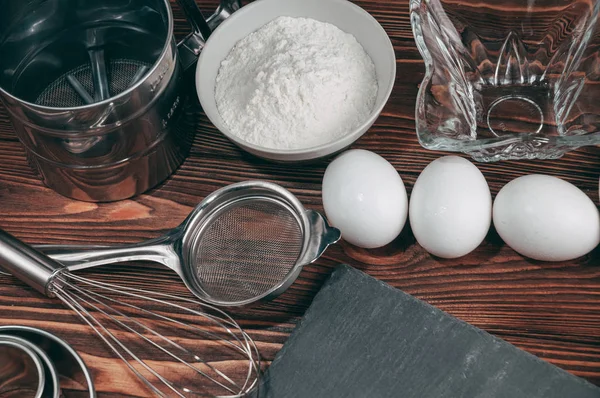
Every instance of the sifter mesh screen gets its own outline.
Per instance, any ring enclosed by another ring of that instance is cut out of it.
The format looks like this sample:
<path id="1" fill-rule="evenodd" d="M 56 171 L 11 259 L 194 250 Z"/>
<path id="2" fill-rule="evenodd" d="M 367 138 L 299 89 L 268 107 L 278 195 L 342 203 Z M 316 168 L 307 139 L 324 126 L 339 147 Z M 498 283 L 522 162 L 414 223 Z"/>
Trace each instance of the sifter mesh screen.
<path id="1" fill-rule="evenodd" d="M 293 212 L 286 206 L 281 203 L 264 198 L 249 198 L 233 204 L 221 211 L 204 229 L 193 250 L 195 256 L 196 276 L 205 293 L 213 299 L 225 302 L 243 301 L 253 299 L 264 294 L 281 283 L 296 264 L 302 251 L 304 238 L 301 224 Z"/>
<path id="2" fill-rule="evenodd" d="M 91 65 L 87 64 L 78 67 L 66 73 L 52 83 L 40 94 L 35 103 L 39 105 L 44 106 L 63 108 L 83 106 L 87 104 L 71 85 L 67 80 L 67 76 L 71 75 L 76 78 L 91 97 L 94 97 L 94 89 Z M 149 64 L 137 61 L 119 59 L 121 60 L 111 60 L 107 67 L 107 76 L 109 84 L 109 88 L 111 96 L 116 96 L 129 88 L 135 75 L 141 68 L 150 66 Z"/>

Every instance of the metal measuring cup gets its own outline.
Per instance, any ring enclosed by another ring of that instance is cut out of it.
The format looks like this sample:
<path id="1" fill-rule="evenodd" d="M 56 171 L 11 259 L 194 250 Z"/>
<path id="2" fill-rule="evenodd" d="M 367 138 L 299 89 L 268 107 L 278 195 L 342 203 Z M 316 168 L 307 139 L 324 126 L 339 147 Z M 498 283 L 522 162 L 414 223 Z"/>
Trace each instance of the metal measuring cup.
<path id="1" fill-rule="evenodd" d="M 35 353 L 36 357 L 40 360 L 43 370 L 43 386 L 41 394 L 41 398 L 59 398 L 61 395 L 61 391 L 59 379 L 54 363 L 46 352 L 39 347 L 28 340 L 21 337 L 10 334 L 0 334 L 0 342 L 11 343 L 26 347 Z"/>
<path id="2" fill-rule="evenodd" d="M 45 382 L 45 378 L 44 365 L 34 350 L 27 345 L 13 340 L 0 338 L 0 397 L 7 398 L 19 398 L 30 397 L 41 398 L 44 390 Z"/>
<path id="3" fill-rule="evenodd" d="M 96 393 L 91 374 L 85 363 L 78 353 L 65 341 L 55 335 L 44 330 L 27 326 L 17 325 L 5 325 L 0 327 L 0 335 L 9 335 L 22 338 L 26 340 L 42 350 L 47 355 L 54 366 L 59 377 L 59 381 L 64 378 L 72 380 L 70 382 L 80 385 L 88 398 L 96 398 Z"/>

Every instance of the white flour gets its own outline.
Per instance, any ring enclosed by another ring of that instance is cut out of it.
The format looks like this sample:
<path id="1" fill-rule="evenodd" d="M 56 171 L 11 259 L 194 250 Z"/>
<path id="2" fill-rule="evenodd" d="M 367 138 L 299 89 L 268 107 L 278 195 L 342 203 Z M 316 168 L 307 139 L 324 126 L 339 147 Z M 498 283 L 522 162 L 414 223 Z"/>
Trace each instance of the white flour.
<path id="1" fill-rule="evenodd" d="M 330 142 L 349 133 L 368 119 L 374 107 L 378 89 L 374 64 L 355 37 L 332 25 L 305 18 L 280 17 L 239 41 L 222 63 L 216 82 L 216 103 L 221 116 L 233 134 L 250 143 L 263 147 L 275 149 L 305 149 Z"/>

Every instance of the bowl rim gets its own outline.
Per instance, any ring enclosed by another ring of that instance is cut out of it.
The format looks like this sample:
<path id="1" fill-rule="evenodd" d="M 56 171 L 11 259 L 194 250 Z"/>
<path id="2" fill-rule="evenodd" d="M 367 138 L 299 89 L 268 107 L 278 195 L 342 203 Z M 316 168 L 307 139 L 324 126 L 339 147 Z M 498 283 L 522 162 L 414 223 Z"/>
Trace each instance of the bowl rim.
<path id="1" fill-rule="evenodd" d="M 41 397 L 46 382 L 45 375 L 43 359 L 38 356 L 38 355 L 30 345 L 16 339 L 11 338 L 5 339 L 0 336 L 0 345 L 4 345 L 20 350 L 26 354 L 32 361 L 36 367 L 36 371 L 38 378 L 37 382 L 37 387 L 35 395 L 36 398 Z"/>
<path id="2" fill-rule="evenodd" d="M 369 116 L 365 121 L 348 133 L 330 142 L 316 146 L 300 149 L 275 149 L 256 145 L 241 139 L 230 132 L 226 126 L 219 128 L 209 113 L 204 111 L 211 122 L 221 133 L 238 146 L 258 156 L 269 159 L 285 159 L 285 155 L 301 160 L 308 160 L 320 158 L 336 152 L 350 145 L 364 135 L 376 121 L 387 104 L 395 85 L 397 70 L 397 61 L 393 44 L 389 36 L 381 24 L 369 13 L 359 6 L 347 0 L 320 0 L 338 4 L 339 6 L 352 8 L 366 18 L 371 20 L 378 31 L 386 38 L 386 42 L 389 52 L 391 63 L 391 82 L 385 90 L 382 99 L 378 105 L 374 107 Z M 244 18 L 244 14 L 257 7 L 269 7 L 269 3 L 282 0 L 259 0 L 251 3 L 241 8 L 224 21 L 215 31 L 216 32 L 227 28 L 238 20 Z M 203 101 L 198 89 L 203 63 L 206 58 L 205 51 L 201 51 L 196 70 L 195 79 L 196 91 L 202 106 Z M 213 35 L 207 40 L 205 47 L 218 45 Z"/>
<path id="3" fill-rule="evenodd" d="M 53 363 L 48 354 L 37 345 L 26 339 L 21 336 L 10 334 L 0 334 L 0 341 L 7 342 L 13 342 L 22 346 L 30 348 L 42 362 L 44 371 L 50 374 L 50 380 L 45 373 L 43 390 L 45 390 L 48 385 L 50 385 L 52 389 L 51 393 L 53 397 L 59 397 L 61 391 L 58 373 Z"/>
<path id="4" fill-rule="evenodd" d="M 91 374 L 87 366 L 81 357 L 71 345 L 64 340 L 49 332 L 35 327 L 15 325 L 2 325 L 0 328 L 0 335 L 13 332 L 19 333 L 20 332 L 25 332 L 40 335 L 52 340 L 64 347 L 73 357 L 79 365 L 83 373 L 87 383 L 90 398 L 96 398 L 96 393 Z M 29 341 L 21 336 L 17 336 L 26 340 Z"/>

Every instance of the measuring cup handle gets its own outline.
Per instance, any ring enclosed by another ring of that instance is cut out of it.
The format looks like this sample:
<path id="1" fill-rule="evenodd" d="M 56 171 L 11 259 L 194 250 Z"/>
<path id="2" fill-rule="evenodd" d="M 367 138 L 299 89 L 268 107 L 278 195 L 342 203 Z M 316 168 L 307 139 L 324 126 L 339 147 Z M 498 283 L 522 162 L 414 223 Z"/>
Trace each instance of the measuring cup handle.
<path id="1" fill-rule="evenodd" d="M 181 264 L 174 243 L 175 240 L 171 235 L 166 236 L 139 244 L 119 246 L 65 245 L 39 245 L 34 248 L 62 264 L 71 271 L 93 268 L 99 266 L 124 262 L 143 261 L 147 261 L 159 263 L 175 271 L 176 273 L 181 274 Z"/>

